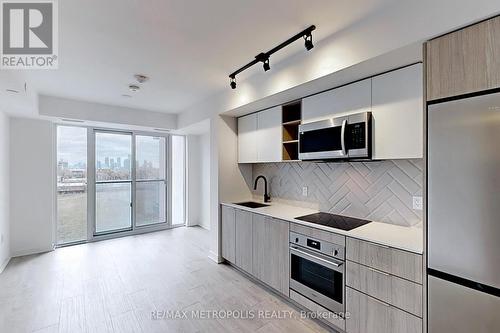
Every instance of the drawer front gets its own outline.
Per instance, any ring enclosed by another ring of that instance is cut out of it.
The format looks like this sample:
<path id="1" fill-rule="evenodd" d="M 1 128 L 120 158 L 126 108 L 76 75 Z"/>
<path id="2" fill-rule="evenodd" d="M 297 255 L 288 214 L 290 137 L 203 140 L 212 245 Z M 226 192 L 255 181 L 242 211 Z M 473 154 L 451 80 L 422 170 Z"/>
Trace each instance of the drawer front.
<path id="1" fill-rule="evenodd" d="M 351 261 L 365 265 L 378 270 L 422 284 L 422 256 L 420 255 L 364 241 L 347 237 L 346 258 Z"/>
<path id="2" fill-rule="evenodd" d="M 338 245 L 345 246 L 346 238 L 345 236 L 318 229 L 309 227 L 294 223 L 290 223 L 290 230 L 297 233 L 321 240 L 337 244 Z"/>
<path id="3" fill-rule="evenodd" d="M 418 284 L 356 263 L 347 260 L 346 265 L 346 285 L 373 297 L 383 301 L 422 318 L 422 286 Z"/>
<path id="4" fill-rule="evenodd" d="M 298 293 L 290 289 L 290 298 L 307 309 L 317 314 L 318 318 L 321 318 L 336 329 L 340 329 L 341 331 L 345 331 L 345 320 L 341 317 L 331 312 Z"/>
<path id="5" fill-rule="evenodd" d="M 348 287 L 346 289 L 346 311 L 349 316 L 346 322 L 346 333 L 422 333 L 422 319 L 405 312 L 357 291 Z"/>

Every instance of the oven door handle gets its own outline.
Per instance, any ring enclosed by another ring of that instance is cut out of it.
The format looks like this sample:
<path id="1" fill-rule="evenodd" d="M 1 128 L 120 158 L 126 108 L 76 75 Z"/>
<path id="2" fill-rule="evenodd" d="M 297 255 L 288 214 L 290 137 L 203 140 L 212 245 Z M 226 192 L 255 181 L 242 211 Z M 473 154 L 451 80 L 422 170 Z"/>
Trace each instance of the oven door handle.
<path id="1" fill-rule="evenodd" d="M 342 152 L 343 156 L 347 156 L 347 151 L 345 143 L 345 134 L 347 122 L 347 119 L 345 119 L 342 121 L 341 134 L 341 142 Z"/>
<path id="2" fill-rule="evenodd" d="M 305 259 L 311 260 L 316 262 L 318 263 L 320 262 L 328 265 L 326 266 L 337 271 L 340 271 L 340 267 L 344 264 L 341 262 L 339 263 L 332 260 L 325 259 L 320 257 L 313 254 L 308 251 L 302 250 L 295 246 L 290 246 L 290 251 Z"/>

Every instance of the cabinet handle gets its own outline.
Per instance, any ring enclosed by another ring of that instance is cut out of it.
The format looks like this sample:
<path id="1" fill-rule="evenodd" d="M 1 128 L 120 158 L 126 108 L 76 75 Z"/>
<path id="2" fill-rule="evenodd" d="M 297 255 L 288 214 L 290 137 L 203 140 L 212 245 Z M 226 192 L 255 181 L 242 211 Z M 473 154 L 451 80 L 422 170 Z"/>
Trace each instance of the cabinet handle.
<path id="1" fill-rule="evenodd" d="M 390 275 L 390 274 L 368 267 L 369 270 L 376 273 L 389 277 Z"/>
<path id="2" fill-rule="evenodd" d="M 378 303 L 388 308 L 390 308 L 390 305 L 384 302 L 372 297 L 369 297 L 373 300 L 377 303 Z"/>
<path id="3" fill-rule="evenodd" d="M 385 245 L 374 243 L 373 243 L 375 246 L 386 249 L 391 249 L 390 247 Z"/>

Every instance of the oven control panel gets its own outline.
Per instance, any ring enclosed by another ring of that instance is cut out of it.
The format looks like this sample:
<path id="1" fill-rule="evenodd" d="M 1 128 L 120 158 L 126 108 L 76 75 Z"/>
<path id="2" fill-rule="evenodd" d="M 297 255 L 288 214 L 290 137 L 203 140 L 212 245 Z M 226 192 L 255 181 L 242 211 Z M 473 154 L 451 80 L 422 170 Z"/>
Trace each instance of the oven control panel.
<path id="1" fill-rule="evenodd" d="M 292 243 L 321 253 L 341 260 L 345 260 L 345 248 L 340 245 L 320 240 L 304 235 L 293 232 L 290 232 L 290 243 Z"/>

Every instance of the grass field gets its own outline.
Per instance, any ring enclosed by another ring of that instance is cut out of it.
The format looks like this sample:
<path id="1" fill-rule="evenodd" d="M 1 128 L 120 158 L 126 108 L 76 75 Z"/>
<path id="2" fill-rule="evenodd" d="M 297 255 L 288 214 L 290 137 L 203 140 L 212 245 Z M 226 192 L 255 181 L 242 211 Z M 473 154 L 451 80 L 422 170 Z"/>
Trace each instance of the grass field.
<path id="1" fill-rule="evenodd" d="M 57 212 L 58 216 L 57 231 L 57 243 L 60 244 L 84 240 L 87 238 L 87 193 L 69 193 L 67 194 L 59 194 L 57 200 Z M 114 188 L 98 189 L 96 195 L 96 207 L 97 231 L 99 232 L 126 228 L 131 226 L 130 209 L 130 193 L 129 188 L 123 186 Z M 165 212 L 160 210 L 160 197 L 164 203 L 164 196 L 159 193 L 158 188 L 149 188 L 137 188 L 137 202 L 136 213 L 138 225 L 146 225 L 165 221 Z"/>

